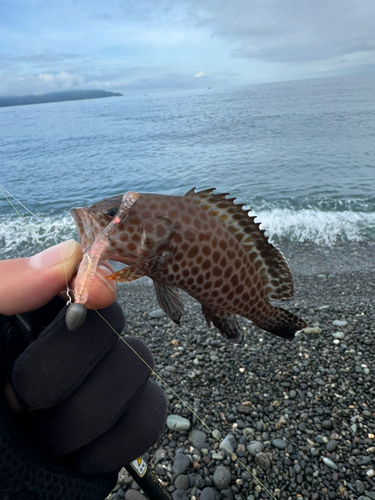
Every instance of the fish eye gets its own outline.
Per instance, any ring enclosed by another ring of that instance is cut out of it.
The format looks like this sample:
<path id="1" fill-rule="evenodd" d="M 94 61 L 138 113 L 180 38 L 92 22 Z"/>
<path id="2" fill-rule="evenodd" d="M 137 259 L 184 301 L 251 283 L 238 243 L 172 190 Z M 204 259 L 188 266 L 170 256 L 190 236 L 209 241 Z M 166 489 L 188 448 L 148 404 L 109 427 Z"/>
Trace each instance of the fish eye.
<path id="1" fill-rule="evenodd" d="M 114 217 L 117 213 L 118 211 L 118 207 L 112 207 L 106 211 L 105 214 L 106 215 L 110 217 Z"/>

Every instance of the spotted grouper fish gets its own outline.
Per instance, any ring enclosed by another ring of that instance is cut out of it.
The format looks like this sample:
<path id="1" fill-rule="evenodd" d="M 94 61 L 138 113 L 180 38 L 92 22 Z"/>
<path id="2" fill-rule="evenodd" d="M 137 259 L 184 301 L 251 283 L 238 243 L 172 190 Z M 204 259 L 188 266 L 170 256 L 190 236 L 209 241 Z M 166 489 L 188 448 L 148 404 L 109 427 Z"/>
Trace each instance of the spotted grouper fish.
<path id="1" fill-rule="evenodd" d="M 117 228 L 109 238 L 101 260 L 111 259 L 128 265 L 108 278 L 126 282 L 145 276 L 152 278 L 160 308 L 178 325 L 185 307 L 177 289 L 183 290 L 200 302 L 208 326 L 213 323 L 225 337 L 236 343 L 242 342 L 242 332 L 235 315 L 246 318 L 262 329 L 284 338 L 293 339 L 296 332 L 308 326 L 303 320 L 291 312 L 271 304 L 270 300 L 290 300 L 293 296 L 293 279 L 285 258 L 267 239 L 253 216 L 249 216 L 241 204 L 234 204 L 235 198 L 228 198 L 228 193 L 214 194 L 212 189 L 196 192 L 194 188 L 183 196 L 174 196 L 144 193 L 139 196 Z M 122 199 L 121 195 L 102 200 L 90 206 L 71 210 L 84 252 L 90 246 L 96 237 L 115 217 Z"/>

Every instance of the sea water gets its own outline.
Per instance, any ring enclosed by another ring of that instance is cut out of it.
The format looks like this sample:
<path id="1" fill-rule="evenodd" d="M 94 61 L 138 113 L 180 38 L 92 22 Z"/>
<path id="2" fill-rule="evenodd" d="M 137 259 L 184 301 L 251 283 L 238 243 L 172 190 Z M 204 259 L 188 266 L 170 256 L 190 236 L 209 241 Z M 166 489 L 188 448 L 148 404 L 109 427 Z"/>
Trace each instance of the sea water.
<path id="1" fill-rule="evenodd" d="M 5 258 L 27 255 L 40 249 L 38 240 L 47 246 L 76 235 L 69 208 L 88 205 L 103 198 L 128 191 L 147 192 L 182 195 L 193 187 L 200 189 L 215 187 L 218 192 L 228 192 L 255 214 L 274 243 L 285 241 L 326 245 L 356 241 L 375 242 L 375 75 L 356 76 L 255 85 L 240 88 L 129 95 L 123 97 L 0 108 L 0 184 L 18 198 L 37 218 L 32 216 L 13 200 L 22 217 L 18 216 L 0 190 L 0 257 Z"/>

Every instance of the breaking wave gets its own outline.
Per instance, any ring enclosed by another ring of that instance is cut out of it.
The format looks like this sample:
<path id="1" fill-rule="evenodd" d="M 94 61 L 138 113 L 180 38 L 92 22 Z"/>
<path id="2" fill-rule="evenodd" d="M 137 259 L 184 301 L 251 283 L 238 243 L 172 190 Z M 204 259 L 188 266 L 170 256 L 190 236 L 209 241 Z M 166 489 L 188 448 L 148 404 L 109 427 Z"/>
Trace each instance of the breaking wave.
<path id="1" fill-rule="evenodd" d="M 257 220 L 273 242 L 277 243 L 285 239 L 294 242 L 308 242 L 320 245 L 330 245 L 354 241 L 375 241 L 375 212 L 331 211 L 321 211 L 314 209 L 306 209 L 294 210 L 286 208 L 273 208 L 254 211 L 257 215 Z M 71 238 L 78 239 L 73 220 L 68 214 L 60 218 L 44 217 L 34 218 L 29 216 L 9 218 L 9 216 L 0 215 L 0 254 L 1 258 L 23 257 L 39 251 L 44 247 L 49 247 L 61 241 Z"/>

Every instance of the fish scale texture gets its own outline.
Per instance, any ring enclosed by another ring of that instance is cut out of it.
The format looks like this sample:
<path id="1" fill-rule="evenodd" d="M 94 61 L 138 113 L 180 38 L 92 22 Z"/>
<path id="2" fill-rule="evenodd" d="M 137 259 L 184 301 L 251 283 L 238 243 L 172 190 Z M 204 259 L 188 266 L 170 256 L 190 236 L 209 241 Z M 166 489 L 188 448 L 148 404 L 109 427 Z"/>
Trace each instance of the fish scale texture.
<path id="1" fill-rule="evenodd" d="M 116 478 L 106 479 L 95 477 L 88 478 L 66 465 L 44 455 L 25 438 L 19 428 L 15 426 L 3 396 L 1 396 L 0 405 L 0 500 L 95 500 L 104 499 L 116 483 Z"/>

